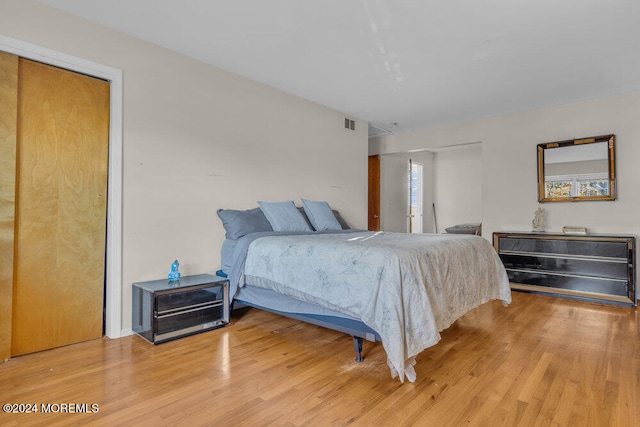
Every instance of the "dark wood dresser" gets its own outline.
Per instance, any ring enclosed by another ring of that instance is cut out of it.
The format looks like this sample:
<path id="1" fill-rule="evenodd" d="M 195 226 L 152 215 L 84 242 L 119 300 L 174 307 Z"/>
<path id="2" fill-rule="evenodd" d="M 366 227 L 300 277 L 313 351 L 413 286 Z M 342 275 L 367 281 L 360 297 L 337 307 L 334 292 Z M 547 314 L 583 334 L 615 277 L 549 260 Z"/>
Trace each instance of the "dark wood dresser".
<path id="1" fill-rule="evenodd" d="M 630 306 L 636 306 L 635 275 L 635 235 L 604 235 L 600 234 L 572 235 L 559 233 L 495 232 L 493 236 L 494 246 L 507 270 L 512 289 Z"/>

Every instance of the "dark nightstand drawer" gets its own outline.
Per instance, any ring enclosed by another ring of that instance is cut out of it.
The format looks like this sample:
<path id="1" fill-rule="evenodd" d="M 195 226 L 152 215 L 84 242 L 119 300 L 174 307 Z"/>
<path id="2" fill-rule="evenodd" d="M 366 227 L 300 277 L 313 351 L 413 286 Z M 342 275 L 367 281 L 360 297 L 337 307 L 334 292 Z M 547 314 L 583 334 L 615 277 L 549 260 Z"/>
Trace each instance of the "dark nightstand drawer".
<path id="1" fill-rule="evenodd" d="M 157 310 L 159 314 L 168 313 L 177 310 L 183 310 L 213 303 L 214 302 L 222 302 L 223 298 L 223 286 L 214 286 L 209 288 L 163 294 L 159 293 L 156 300 L 157 304 Z"/>

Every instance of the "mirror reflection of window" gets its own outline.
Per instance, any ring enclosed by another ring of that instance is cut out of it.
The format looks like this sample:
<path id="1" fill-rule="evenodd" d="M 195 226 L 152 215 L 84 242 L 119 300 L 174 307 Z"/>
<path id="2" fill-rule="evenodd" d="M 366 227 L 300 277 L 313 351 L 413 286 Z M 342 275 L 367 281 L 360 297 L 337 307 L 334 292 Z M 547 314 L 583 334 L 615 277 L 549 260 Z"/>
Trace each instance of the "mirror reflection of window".
<path id="1" fill-rule="evenodd" d="M 560 198 L 571 197 L 572 195 L 571 188 L 572 190 L 572 181 L 568 180 L 564 180 L 558 177 L 553 177 L 556 179 L 552 179 L 552 177 L 545 178 L 545 197 L 550 198 Z"/>
<path id="2" fill-rule="evenodd" d="M 578 189 L 578 196 L 592 197 L 593 196 L 605 196 L 609 194 L 609 181 L 605 174 L 605 176 L 599 179 L 593 179 L 589 178 L 581 179 L 577 181 Z"/>
<path id="3" fill-rule="evenodd" d="M 580 196 L 588 197 L 599 196 L 607 196 L 609 193 L 609 181 L 606 173 L 601 174 L 574 175 L 564 176 L 545 176 L 545 197 L 550 198 L 564 198 Z"/>

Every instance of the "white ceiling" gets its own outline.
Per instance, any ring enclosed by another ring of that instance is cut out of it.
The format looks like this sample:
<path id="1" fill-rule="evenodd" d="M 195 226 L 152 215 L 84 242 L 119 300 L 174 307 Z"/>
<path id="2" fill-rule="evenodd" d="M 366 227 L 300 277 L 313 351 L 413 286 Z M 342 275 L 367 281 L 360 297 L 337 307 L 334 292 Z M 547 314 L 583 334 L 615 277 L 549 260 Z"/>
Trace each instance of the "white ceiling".
<path id="1" fill-rule="evenodd" d="M 184 54 L 237 74 L 330 107 L 394 132 L 398 132 L 625 93 L 640 91 L 640 1 L 633 0 L 39 0 L 44 3 Z"/>

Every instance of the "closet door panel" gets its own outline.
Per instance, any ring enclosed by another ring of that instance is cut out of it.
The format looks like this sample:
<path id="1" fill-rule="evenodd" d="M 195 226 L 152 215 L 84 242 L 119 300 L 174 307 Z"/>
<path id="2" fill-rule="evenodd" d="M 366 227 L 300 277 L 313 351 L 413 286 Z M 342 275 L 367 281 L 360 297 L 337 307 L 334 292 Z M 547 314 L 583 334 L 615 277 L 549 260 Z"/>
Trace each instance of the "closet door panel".
<path id="1" fill-rule="evenodd" d="M 16 142 L 17 124 L 18 57 L 0 51 L 0 362 L 9 359 L 11 352 L 11 335 L 14 245 L 15 211 Z"/>
<path id="2" fill-rule="evenodd" d="M 109 85 L 104 81 L 20 58 L 18 101 L 18 153 L 15 266 L 12 333 L 12 355 L 18 355 L 101 337 L 103 320 L 104 272 L 106 219 L 109 107 Z"/>

